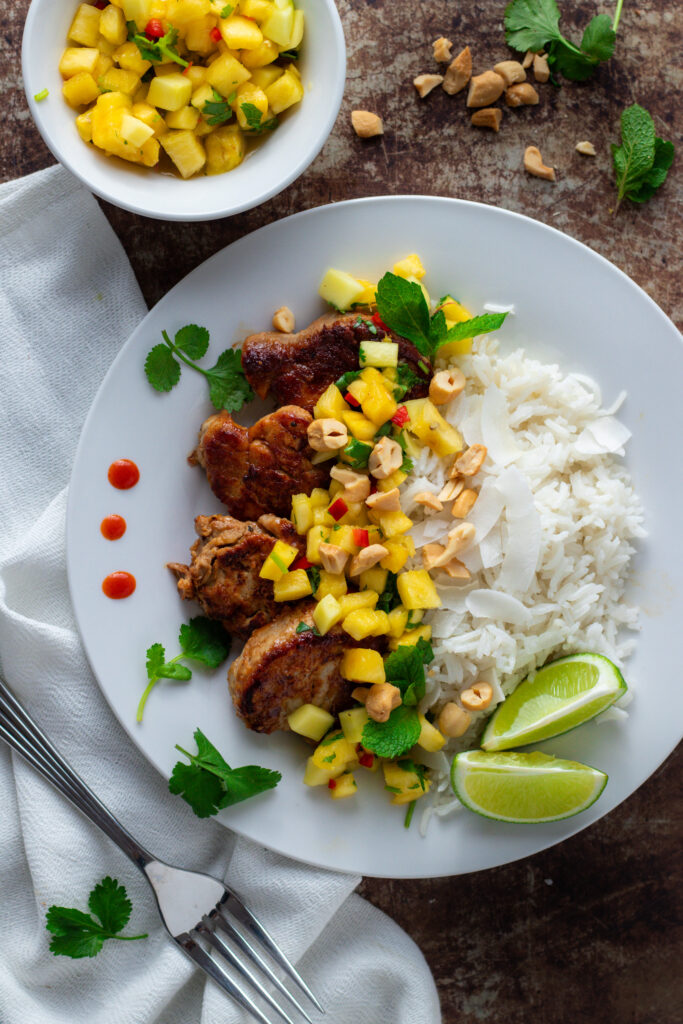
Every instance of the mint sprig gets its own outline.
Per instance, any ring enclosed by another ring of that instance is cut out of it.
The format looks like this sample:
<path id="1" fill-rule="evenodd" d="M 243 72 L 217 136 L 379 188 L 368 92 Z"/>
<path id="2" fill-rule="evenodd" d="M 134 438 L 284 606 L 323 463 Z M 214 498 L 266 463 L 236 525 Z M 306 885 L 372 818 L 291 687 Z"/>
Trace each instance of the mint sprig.
<path id="1" fill-rule="evenodd" d="M 381 757 L 392 759 L 399 757 L 415 745 L 420 735 L 421 728 L 416 707 L 401 704 L 393 710 L 386 722 L 377 722 L 371 719 L 364 726 L 361 738 L 362 746 L 367 750 Z"/>
<path id="2" fill-rule="evenodd" d="M 621 116 L 621 127 L 622 141 L 620 146 L 612 144 L 612 154 L 618 195 L 615 213 L 624 198 L 636 203 L 642 203 L 650 199 L 665 180 L 674 158 L 674 145 L 669 141 L 665 141 L 656 135 L 654 123 L 649 113 L 636 103 L 624 110 Z"/>

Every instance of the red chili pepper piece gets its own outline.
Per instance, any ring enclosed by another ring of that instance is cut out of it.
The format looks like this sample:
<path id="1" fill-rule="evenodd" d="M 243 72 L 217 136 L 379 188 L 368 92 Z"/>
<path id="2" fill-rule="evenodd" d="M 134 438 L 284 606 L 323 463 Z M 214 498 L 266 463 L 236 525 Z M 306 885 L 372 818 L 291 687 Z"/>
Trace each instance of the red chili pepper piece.
<path id="1" fill-rule="evenodd" d="M 360 402 L 349 392 L 347 392 L 344 397 L 344 400 L 350 405 L 355 408 L 360 408 Z"/>
<path id="2" fill-rule="evenodd" d="M 358 753 L 362 752 L 364 748 L 360 742 L 358 742 L 355 747 L 355 751 Z"/>
<path id="3" fill-rule="evenodd" d="M 359 528 L 353 528 L 353 541 L 356 546 L 361 547 L 365 547 L 369 545 L 369 534 L 367 529 Z"/>
<path id="4" fill-rule="evenodd" d="M 391 418 L 391 422 L 400 427 L 404 425 L 410 418 L 408 411 L 405 405 L 400 405 Z"/>
<path id="5" fill-rule="evenodd" d="M 332 779 L 331 778 L 328 782 L 328 787 L 330 790 L 334 790 L 336 788 L 337 784 L 336 780 Z"/>
<path id="6" fill-rule="evenodd" d="M 193 65 L 193 61 L 189 61 L 187 65 L 187 66 L 182 69 L 181 74 L 186 75 L 189 70 Z"/>
<path id="7" fill-rule="evenodd" d="M 345 501 L 341 498 L 337 498 L 329 507 L 328 510 L 329 514 L 337 521 L 345 515 L 348 511 L 348 507 Z"/>
<path id="8" fill-rule="evenodd" d="M 220 31 L 217 27 L 211 28 L 210 35 L 211 39 L 216 42 L 219 42 L 222 38 Z"/>
<path id="9" fill-rule="evenodd" d="M 376 311 L 371 318 L 372 322 L 378 327 L 388 332 L 390 330 L 386 324 L 382 320 Z"/>
<path id="10" fill-rule="evenodd" d="M 374 759 L 374 755 L 368 752 L 364 752 L 359 758 L 359 764 L 364 767 L 369 768 L 373 767 Z"/>
<path id="11" fill-rule="evenodd" d="M 304 556 L 300 556 L 290 567 L 290 571 L 294 571 L 299 569 L 303 569 L 305 570 L 311 568 L 313 564 Z"/>
<path id="12" fill-rule="evenodd" d="M 165 33 L 161 19 L 150 19 L 147 24 L 145 30 L 145 34 L 150 38 L 157 39 L 163 37 Z"/>
<path id="13" fill-rule="evenodd" d="M 94 5 L 97 9 L 102 10 L 107 6 L 108 6 L 107 0 L 96 0 L 95 4 Z"/>

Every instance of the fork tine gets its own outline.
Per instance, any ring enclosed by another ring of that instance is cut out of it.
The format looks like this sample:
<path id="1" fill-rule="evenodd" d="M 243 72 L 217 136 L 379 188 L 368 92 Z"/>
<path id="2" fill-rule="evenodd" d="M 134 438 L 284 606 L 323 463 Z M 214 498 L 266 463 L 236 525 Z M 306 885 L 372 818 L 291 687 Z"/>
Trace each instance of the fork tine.
<path id="1" fill-rule="evenodd" d="M 230 898 L 223 906 L 223 910 L 228 909 L 247 929 L 251 929 L 258 937 L 276 961 L 299 986 L 319 1011 L 324 1014 L 325 1012 L 322 1006 L 298 972 L 281 950 L 265 928 L 255 916 L 242 902 L 232 889 L 226 886 Z"/>
<path id="2" fill-rule="evenodd" d="M 214 932 L 211 920 L 207 916 L 203 916 L 202 923 L 197 926 L 198 933 L 204 938 L 255 988 L 263 999 L 285 1020 L 286 1024 L 295 1024 L 271 995 L 256 974 L 252 971 L 240 960 L 232 949 Z"/>
<path id="3" fill-rule="evenodd" d="M 260 968 L 277 988 L 293 1005 L 309 1024 L 313 1024 L 311 1019 L 303 1008 L 290 992 L 257 950 L 223 913 L 219 908 L 216 912 L 216 924 L 225 929 L 233 940 Z"/>
<path id="4" fill-rule="evenodd" d="M 199 944 L 195 941 L 191 935 L 186 934 L 185 936 L 176 937 L 176 941 L 187 955 L 214 981 L 261 1024 L 272 1024 L 250 997 Z"/>

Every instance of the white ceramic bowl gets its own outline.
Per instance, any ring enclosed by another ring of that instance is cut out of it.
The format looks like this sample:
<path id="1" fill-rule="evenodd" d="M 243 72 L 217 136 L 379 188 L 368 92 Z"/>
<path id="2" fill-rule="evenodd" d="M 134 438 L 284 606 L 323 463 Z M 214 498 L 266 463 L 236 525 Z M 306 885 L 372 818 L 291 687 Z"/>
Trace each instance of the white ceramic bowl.
<path id="1" fill-rule="evenodd" d="M 305 94 L 301 106 L 285 118 L 277 130 L 249 155 L 245 162 L 229 173 L 184 180 L 109 158 L 80 139 L 75 126 L 75 113 L 64 100 L 58 64 L 79 0 L 32 0 L 26 21 L 22 49 L 22 65 L 24 85 L 31 113 L 43 138 L 55 157 L 100 197 L 117 206 L 152 218 L 183 221 L 208 220 L 229 216 L 257 206 L 283 190 L 303 172 L 319 153 L 334 124 L 343 97 L 346 63 L 343 31 L 334 0 L 296 0 L 306 14 L 306 32 L 300 65 Z M 33 96 L 48 88 L 49 97 L 37 103 Z"/>

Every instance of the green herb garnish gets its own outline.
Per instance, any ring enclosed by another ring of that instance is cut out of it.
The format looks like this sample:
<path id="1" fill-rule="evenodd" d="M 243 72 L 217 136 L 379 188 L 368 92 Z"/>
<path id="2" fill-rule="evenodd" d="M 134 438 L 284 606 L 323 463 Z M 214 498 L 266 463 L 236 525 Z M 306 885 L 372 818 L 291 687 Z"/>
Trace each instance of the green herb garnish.
<path id="1" fill-rule="evenodd" d="M 415 385 L 424 383 L 423 378 L 413 371 L 411 367 L 405 363 L 400 363 L 397 367 L 397 380 L 393 387 L 394 394 L 394 398 L 398 401 L 404 397 Z M 424 367 L 424 373 L 429 374 L 429 368 L 423 363 L 420 368 Z"/>
<path id="2" fill-rule="evenodd" d="M 313 566 L 305 570 L 310 583 L 311 584 L 312 592 L 315 595 L 320 585 L 320 571 L 318 567 Z"/>
<path id="3" fill-rule="evenodd" d="M 67 908 L 54 905 L 49 907 L 46 919 L 46 929 L 53 934 L 49 946 L 52 953 L 73 958 L 94 957 L 99 953 L 106 939 L 116 939 L 130 941 L 146 938 L 148 933 L 131 936 L 118 935 L 128 922 L 132 911 L 132 905 L 123 886 L 108 876 L 98 882 L 88 896 L 88 906 L 94 916 L 73 908 Z"/>
<path id="4" fill-rule="evenodd" d="M 235 8 L 234 5 L 226 4 L 222 9 L 220 13 L 220 18 L 225 19 L 229 17 L 233 12 Z"/>
<path id="5" fill-rule="evenodd" d="M 299 51 L 295 49 L 289 49 L 291 50 L 281 51 L 279 55 L 280 58 L 288 59 L 296 62 L 299 58 Z"/>
<path id="6" fill-rule="evenodd" d="M 367 467 L 370 454 L 373 450 L 373 446 L 352 437 L 343 449 L 342 453 L 353 468 L 362 468 Z"/>
<path id="7" fill-rule="evenodd" d="M 295 630 L 296 634 L 301 634 L 306 632 L 310 632 L 314 635 L 319 636 L 321 635 L 319 631 L 315 625 L 309 625 L 302 621 L 300 621 Z"/>
<path id="8" fill-rule="evenodd" d="M 49 91 L 46 87 L 39 92 L 33 95 L 36 102 L 41 102 L 49 96 Z"/>
<path id="9" fill-rule="evenodd" d="M 247 130 L 257 134 L 261 134 L 265 132 L 274 130 L 278 125 L 277 117 L 273 116 L 266 121 L 262 122 L 263 113 L 253 104 L 246 102 L 239 105 L 247 123 Z"/>
<path id="10" fill-rule="evenodd" d="M 414 812 L 416 801 L 409 802 L 404 821 L 404 826 L 406 829 L 410 828 L 411 823 Z"/>
<path id="11" fill-rule="evenodd" d="M 379 597 L 376 607 L 379 610 L 389 612 L 402 603 L 397 588 L 397 575 L 389 570 L 384 590 Z"/>
<path id="12" fill-rule="evenodd" d="M 224 99 L 218 91 L 212 88 L 213 96 L 213 100 L 207 101 L 203 104 L 202 113 L 206 116 L 208 125 L 217 125 L 225 123 L 232 117 L 233 113 L 230 105 L 237 96 L 233 93 L 228 99 Z"/>
<path id="13" fill-rule="evenodd" d="M 232 769 L 201 731 L 198 727 L 193 734 L 197 747 L 197 754 L 191 754 L 176 744 L 176 749 L 189 759 L 189 765 L 181 761 L 176 763 L 169 781 L 169 791 L 180 796 L 191 806 L 197 817 L 209 817 L 223 808 L 230 806 L 275 787 L 282 778 L 279 772 L 252 765 Z"/>
<path id="14" fill-rule="evenodd" d="M 402 704 L 392 711 L 387 721 L 382 723 L 371 719 L 364 726 L 361 739 L 362 746 L 367 750 L 379 756 L 394 759 L 408 751 L 417 741 L 420 735 L 421 727 L 416 708 Z"/>
<path id="15" fill-rule="evenodd" d="M 673 142 L 665 141 L 656 135 L 654 123 L 649 113 L 636 103 L 624 110 L 621 116 L 621 127 L 622 141 L 621 146 L 611 145 L 618 194 L 615 213 L 624 197 L 638 204 L 649 200 L 664 182 L 674 158 Z"/>
<path id="16" fill-rule="evenodd" d="M 167 662 L 163 645 L 159 643 L 152 644 L 147 650 L 146 668 L 149 682 L 141 697 L 136 714 L 136 721 L 142 721 L 147 700 L 152 690 L 162 678 L 184 681 L 192 679 L 192 670 L 180 662 L 184 660 L 191 660 L 215 669 L 227 658 L 230 648 L 230 637 L 219 623 L 199 615 L 181 626 L 178 639 L 182 652 Z"/>
<path id="17" fill-rule="evenodd" d="M 349 384 L 355 380 L 360 378 L 361 374 L 361 370 L 357 370 L 353 371 L 347 371 L 335 382 L 335 386 L 341 391 L 343 392 L 347 390 Z"/>
<path id="18" fill-rule="evenodd" d="M 136 44 L 143 59 L 157 63 L 161 63 L 171 60 L 184 67 L 188 66 L 189 62 L 180 57 L 175 47 L 178 37 L 178 30 L 170 26 L 163 36 L 154 40 L 145 35 L 138 32 L 136 23 L 131 20 L 126 23 L 128 30 L 128 39 Z"/>
<path id="19" fill-rule="evenodd" d="M 432 647 L 427 641 L 420 637 L 415 645 L 409 644 L 401 645 L 385 659 L 385 669 L 386 679 L 401 690 L 402 701 L 404 705 L 417 705 L 425 695 L 425 673 L 424 666 L 430 663 L 434 658 Z"/>

